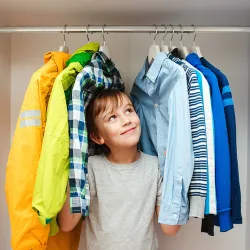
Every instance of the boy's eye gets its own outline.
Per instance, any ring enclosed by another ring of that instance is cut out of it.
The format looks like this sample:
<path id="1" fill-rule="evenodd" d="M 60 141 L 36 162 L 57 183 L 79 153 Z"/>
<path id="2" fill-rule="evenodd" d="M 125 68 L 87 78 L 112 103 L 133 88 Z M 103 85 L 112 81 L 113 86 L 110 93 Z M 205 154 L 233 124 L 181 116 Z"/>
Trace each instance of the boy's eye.
<path id="1" fill-rule="evenodd" d="M 132 108 L 128 108 L 127 110 L 126 108 L 126 114 L 129 113 L 133 112 L 133 109 Z"/>
<path id="2" fill-rule="evenodd" d="M 109 117 L 108 121 L 111 121 L 117 117 L 114 115 L 113 115 Z"/>

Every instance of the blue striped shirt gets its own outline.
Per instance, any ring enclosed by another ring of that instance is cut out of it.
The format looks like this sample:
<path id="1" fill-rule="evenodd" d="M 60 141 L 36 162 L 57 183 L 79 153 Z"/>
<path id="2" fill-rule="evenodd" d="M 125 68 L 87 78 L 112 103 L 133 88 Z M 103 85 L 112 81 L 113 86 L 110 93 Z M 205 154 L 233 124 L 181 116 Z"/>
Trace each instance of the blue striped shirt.
<path id="1" fill-rule="evenodd" d="M 204 217 L 205 202 L 207 190 L 207 172 L 208 168 L 207 147 L 207 141 L 206 132 L 204 111 L 203 102 L 199 85 L 196 73 L 194 69 L 190 68 L 184 63 L 179 59 L 168 53 L 168 58 L 181 66 L 184 70 L 186 74 L 188 87 L 189 107 L 190 111 L 191 125 L 192 136 L 194 155 L 194 170 L 189 190 L 190 200 L 190 208 L 191 214 L 195 217 Z"/>

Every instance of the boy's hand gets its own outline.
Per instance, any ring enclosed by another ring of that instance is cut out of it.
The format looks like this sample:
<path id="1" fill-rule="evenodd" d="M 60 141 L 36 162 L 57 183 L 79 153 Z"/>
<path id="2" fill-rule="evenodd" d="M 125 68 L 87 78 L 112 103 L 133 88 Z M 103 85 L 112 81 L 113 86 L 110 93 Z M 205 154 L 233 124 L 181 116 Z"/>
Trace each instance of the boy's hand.
<path id="1" fill-rule="evenodd" d="M 163 233 L 169 236 L 175 236 L 176 234 L 179 230 L 181 226 L 182 225 L 174 225 L 160 224 L 161 226 L 161 230 L 162 228 Z M 160 210 L 160 206 L 157 206 L 156 209 L 157 218 L 158 218 Z"/>
<path id="2" fill-rule="evenodd" d="M 67 197 L 64 205 L 62 209 L 59 213 L 57 217 L 57 219 L 60 229 L 64 232 L 68 232 L 72 230 L 77 225 L 80 220 L 82 216 L 79 212 L 79 214 L 72 214 L 70 210 L 70 188 L 68 183 L 67 190 Z"/>

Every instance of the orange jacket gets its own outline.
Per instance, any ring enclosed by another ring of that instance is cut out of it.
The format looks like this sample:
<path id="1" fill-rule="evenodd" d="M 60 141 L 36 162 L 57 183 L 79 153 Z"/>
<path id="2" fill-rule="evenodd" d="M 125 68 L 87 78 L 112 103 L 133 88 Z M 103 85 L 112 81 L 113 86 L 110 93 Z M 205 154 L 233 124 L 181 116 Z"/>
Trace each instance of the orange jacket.
<path id="1" fill-rule="evenodd" d="M 70 57 L 70 55 L 62 52 L 53 52 L 45 54 L 45 64 L 39 70 L 34 73 L 32 77 L 24 98 L 17 124 L 7 164 L 5 189 L 11 225 L 12 235 L 11 244 L 13 250 L 77 250 L 79 242 L 81 227 L 80 223 L 72 232 L 68 233 L 59 232 L 56 236 L 48 238 L 51 225 L 43 226 L 39 220 L 37 214 L 32 208 L 32 198 L 38 165 L 46 122 L 46 111 L 49 98 L 55 79 L 60 72 L 65 68 L 66 62 Z"/>

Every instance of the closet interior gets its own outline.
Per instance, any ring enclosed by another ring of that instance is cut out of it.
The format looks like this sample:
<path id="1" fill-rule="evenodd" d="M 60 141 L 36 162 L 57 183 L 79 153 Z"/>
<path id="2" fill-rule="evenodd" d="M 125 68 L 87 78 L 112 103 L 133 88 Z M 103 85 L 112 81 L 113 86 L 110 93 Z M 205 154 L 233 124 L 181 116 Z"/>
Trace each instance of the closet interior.
<path id="1" fill-rule="evenodd" d="M 170 238 L 163 235 L 157 227 L 160 250 L 171 249 L 186 250 L 211 249 L 246 250 L 250 249 L 250 221 L 248 212 L 250 208 L 250 173 L 248 166 L 250 152 L 249 141 L 250 120 L 248 116 L 250 108 L 249 98 L 250 90 L 249 86 L 250 54 L 250 21 L 249 16 L 250 4 L 245 1 L 231 2 L 227 4 L 217 3 L 198 3 L 194 1 L 189 5 L 183 2 L 174 3 L 172 2 L 150 1 L 134 3 L 130 1 L 120 4 L 109 1 L 100 5 L 87 1 L 74 7 L 67 4 L 60 10 L 54 5 L 47 11 L 49 1 L 38 1 L 36 8 L 29 5 L 29 1 L 25 1 L 21 4 L 17 3 L 11 11 L 10 4 L 4 0 L 0 5 L 0 106 L 1 110 L 0 151 L 0 199 L 1 203 L 0 210 L 0 240 L 1 244 L 0 249 L 10 250 L 11 229 L 6 202 L 5 191 L 6 164 L 15 128 L 24 96 L 33 73 L 43 65 L 44 55 L 50 51 L 63 51 L 72 54 L 79 48 L 89 42 L 99 42 L 102 47 L 102 51 L 112 59 L 119 70 L 125 85 L 125 92 L 129 94 L 147 56 L 153 55 L 155 51 L 149 52 L 150 46 L 157 46 L 161 50 L 169 51 L 171 47 L 183 48 L 183 53 L 192 51 L 203 56 L 219 68 L 228 78 L 233 97 L 236 117 L 239 174 L 241 189 L 242 225 L 234 225 L 234 230 L 221 234 L 216 226 L 215 231 L 215 237 L 211 237 L 201 232 L 201 219 L 192 218 L 182 228 L 176 237 Z M 81 240 L 79 249 L 84 249 L 85 242 Z"/>

